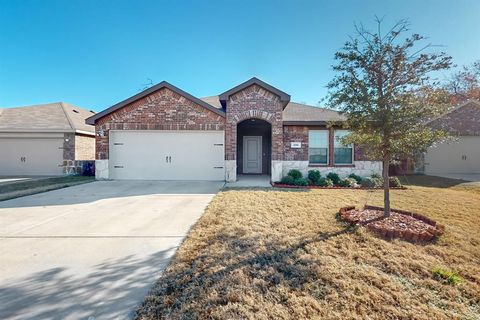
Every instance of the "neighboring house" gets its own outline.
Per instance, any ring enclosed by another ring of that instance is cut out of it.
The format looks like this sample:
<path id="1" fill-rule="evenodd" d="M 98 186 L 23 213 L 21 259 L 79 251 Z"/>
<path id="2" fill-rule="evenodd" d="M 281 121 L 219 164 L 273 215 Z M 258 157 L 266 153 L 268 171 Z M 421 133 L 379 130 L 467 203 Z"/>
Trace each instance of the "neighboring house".
<path id="1" fill-rule="evenodd" d="M 424 156 L 423 165 L 420 161 L 419 171 L 429 175 L 444 176 L 449 176 L 453 174 L 480 174 L 480 102 L 476 101 L 468 101 L 429 123 L 433 128 L 442 129 L 450 133 L 455 139 L 451 141 L 438 144 L 429 148 Z"/>
<path id="2" fill-rule="evenodd" d="M 367 160 L 357 148 L 342 145 L 334 138 L 347 133 L 339 127 L 327 129 L 327 122 L 334 121 L 341 122 L 345 118 L 336 111 L 291 102 L 288 94 L 256 78 L 253 78 L 217 96 L 199 99 L 166 82 L 162 82 L 87 119 L 87 124 L 96 125 L 96 176 L 100 179 L 218 180 L 236 181 L 238 174 L 269 174 L 272 181 L 277 181 L 291 169 L 300 169 L 305 175 L 308 169 L 318 169 L 323 173 L 334 171 L 344 176 L 353 172 L 364 176 L 381 170 L 381 162 Z"/>
<path id="3" fill-rule="evenodd" d="M 13 108 L 0 108 L 0 175 L 4 176 L 21 175 L 57 175 L 77 173 L 81 173 L 85 160 L 90 160 L 92 165 L 95 158 L 95 141 L 94 126 L 85 124 L 85 119 L 93 115 L 94 113 L 63 102 Z"/>

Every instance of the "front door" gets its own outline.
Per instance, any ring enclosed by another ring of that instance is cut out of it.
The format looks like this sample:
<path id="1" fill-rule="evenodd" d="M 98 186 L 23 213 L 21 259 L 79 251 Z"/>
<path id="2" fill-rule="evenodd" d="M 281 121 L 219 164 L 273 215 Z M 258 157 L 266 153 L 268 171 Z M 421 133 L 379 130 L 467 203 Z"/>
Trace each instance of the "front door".
<path id="1" fill-rule="evenodd" d="M 243 173 L 262 173 L 262 136 L 243 136 Z"/>

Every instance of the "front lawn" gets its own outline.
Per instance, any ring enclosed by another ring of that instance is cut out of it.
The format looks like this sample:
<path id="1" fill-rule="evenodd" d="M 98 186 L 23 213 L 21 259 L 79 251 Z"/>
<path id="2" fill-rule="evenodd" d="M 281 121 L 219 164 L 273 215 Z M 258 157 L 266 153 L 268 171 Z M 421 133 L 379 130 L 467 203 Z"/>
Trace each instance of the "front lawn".
<path id="1" fill-rule="evenodd" d="M 27 179 L 28 180 L 21 180 L 0 185 L 0 201 L 19 197 L 34 194 L 53 190 L 95 181 L 95 177 L 89 176 L 60 176 L 56 177 Z"/>
<path id="2" fill-rule="evenodd" d="M 202 318 L 225 319 L 356 319 L 360 318 L 381 319 L 480 319 L 480 198 L 477 192 L 447 188 L 411 186 L 407 190 L 392 191 L 392 207 L 425 214 L 446 226 L 446 232 L 437 243 L 420 246 L 398 240 L 390 242 L 378 238 L 360 229 L 349 228 L 336 219 L 337 210 L 344 205 L 382 205 L 382 191 L 348 190 L 227 190 L 217 195 L 181 247 L 164 274 L 138 311 L 137 319 L 189 319 Z M 457 274 L 461 280 L 456 284 L 441 280 L 438 269 Z"/>

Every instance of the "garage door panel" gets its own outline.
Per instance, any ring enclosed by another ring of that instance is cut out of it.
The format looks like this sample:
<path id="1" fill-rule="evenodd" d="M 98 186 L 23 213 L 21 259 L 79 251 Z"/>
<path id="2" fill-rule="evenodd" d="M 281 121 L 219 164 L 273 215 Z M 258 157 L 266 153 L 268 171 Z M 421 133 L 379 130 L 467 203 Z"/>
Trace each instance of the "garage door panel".
<path id="1" fill-rule="evenodd" d="M 0 175 L 61 175 L 63 170 L 62 166 L 63 160 L 63 139 L 55 138 L 0 138 L 0 148 L 1 152 L 0 163 Z"/>
<path id="2" fill-rule="evenodd" d="M 437 146 L 429 148 L 425 156 L 425 173 L 433 175 L 438 174 L 461 173 L 480 173 L 480 137 L 470 136 L 462 136 L 457 139 L 459 140 L 442 143 Z"/>
<path id="3" fill-rule="evenodd" d="M 168 180 L 224 180 L 224 136 L 223 131 L 156 131 L 152 130 L 140 131 L 124 131 L 110 131 L 110 177 L 114 179 Z"/>

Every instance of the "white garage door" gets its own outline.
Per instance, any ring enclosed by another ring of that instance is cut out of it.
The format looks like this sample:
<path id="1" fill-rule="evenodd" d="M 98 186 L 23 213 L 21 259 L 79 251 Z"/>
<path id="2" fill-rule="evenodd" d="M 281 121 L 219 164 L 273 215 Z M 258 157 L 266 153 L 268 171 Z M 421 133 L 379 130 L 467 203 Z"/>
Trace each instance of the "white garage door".
<path id="1" fill-rule="evenodd" d="M 62 175 L 63 151 L 63 138 L 0 138 L 0 175 L 4 176 L 21 175 Z"/>
<path id="2" fill-rule="evenodd" d="M 109 146 L 110 155 L 109 166 L 110 178 L 115 179 L 167 180 L 225 180 L 224 157 L 224 131 L 159 131 L 151 130 L 139 131 L 118 131 L 110 131 Z"/>
<path id="3" fill-rule="evenodd" d="M 480 137 L 468 136 L 462 136 L 456 141 L 441 144 L 436 147 L 429 148 L 425 156 L 425 173 L 430 175 L 456 173 L 480 173 Z"/>

